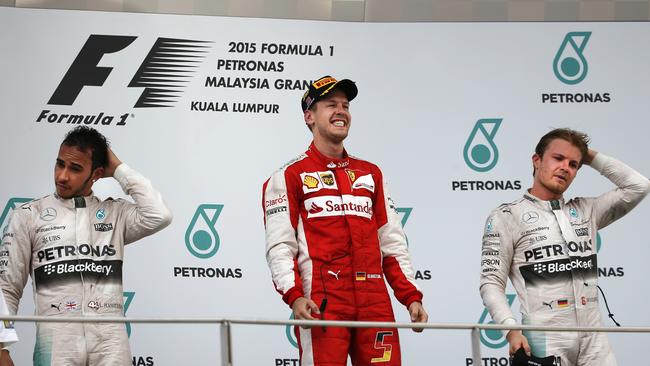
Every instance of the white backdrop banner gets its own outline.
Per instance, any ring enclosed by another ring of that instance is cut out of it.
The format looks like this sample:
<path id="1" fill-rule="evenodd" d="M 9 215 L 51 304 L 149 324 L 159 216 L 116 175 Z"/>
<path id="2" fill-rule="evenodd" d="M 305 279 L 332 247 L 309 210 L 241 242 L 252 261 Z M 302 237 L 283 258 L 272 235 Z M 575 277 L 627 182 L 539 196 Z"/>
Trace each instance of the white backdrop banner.
<path id="1" fill-rule="evenodd" d="M 272 172 L 306 149 L 312 137 L 303 123 L 299 100 L 309 82 L 326 74 L 356 80 L 360 95 L 352 102 L 353 126 L 346 145 L 349 152 L 382 166 L 403 219 L 417 275 L 431 322 L 491 322 L 478 293 L 482 229 L 488 213 L 499 204 L 516 200 L 531 183 L 533 149 L 539 137 L 554 127 L 570 127 L 590 133 L 594 148 L 622 160 L 648 176 L 650 170 L 648 154 L 650 83 L 650 23 L 354 23 L 0 8 L 1 90 L 0 124 L 3 171 L 0 204 L 2 226 L 10 206 L 54 191 L 52 169 L 62 136 L 74 126 L 89 124 L 108 136 L 118 157 L 153 181 L 175 214 L 172 226 L 127 248 L 124 268 L 125 308 L 127 316 L 212 316 L 287 319 L 291 312 L 274 290 L 265 259 L 260 187 Z M 643 202 L 630 215 L 599 233 L 599 281 L 619 322 L 627 326 L 649 326 L 650 243 L 643 229 L 650 214 L 650 202 Z M 130 325 L 133 365 L 215 365 L 219 358 L 219 331 L 211 325 Z M 285 327 L 244 326 L 233 329 L 235 365 L 298 365 L 294 337 Z M 422 334 L 401 331 L 404 365 L 470 365 L 470 334 L 465 331 L 428 331 Z M 639 346 L 650 344 L 650 335 L 610 335 L 620 365 L 639 362 Z M 593 196 L 613 188 L 611 183 L 585 166 L 566 196 Z M 483 332 L 483 365 L 506 365 L 507 344 L 499 332 Z M 35 326 L 22 322 L 16 326 L 22 341 L 12 349 L 18 365 L 30 364 Z M 103 179 L 94 187 L 99 197 L 123 197 L 115 181 Z M 21 302 L 20 314 L 33 313 L 31 286 Z M 409 321 L 406 308 L 394 301 L 398 321 Z M 507 292 L 514 310 L 520 306 L 510 287 Z"/>

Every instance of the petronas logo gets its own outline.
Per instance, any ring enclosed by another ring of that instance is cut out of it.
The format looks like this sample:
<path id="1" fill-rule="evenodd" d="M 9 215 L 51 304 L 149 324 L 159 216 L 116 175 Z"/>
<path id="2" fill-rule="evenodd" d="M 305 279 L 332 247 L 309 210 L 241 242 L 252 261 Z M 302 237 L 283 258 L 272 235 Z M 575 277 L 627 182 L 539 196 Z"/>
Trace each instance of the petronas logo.
<path id="1" fill-rule="evenodd" d="M 479 119 L 476 123 L 469 136 L 463 150 L 463 156 L 466 163 L 470 168 L 478 172 L 486 172 L 490 170 L 497 164 L 499 155 L 498 149 L 494 141 L 494 139 L 503 119 Z"/>
<path id="2" fill-rule="evenodd" d="M 408 207 L 397 207 L 396 210 L 398 214 L 401 218 L 401 222 L 402 228 L 404 228 L 413 209 L 414 208 Z M 406 237 L 407 245 L 408 247 L 409 243 L 408 237 Z"/>
<path id="3" fill-rule="evenodd" d="M 135 296 L 135 292 L 125 292 L 127 291 L 123 292 L 124 302 L 124 314 L 126 317 L 126 313 L 132 301 Z M 127 321 L 125 324 L 127 332 L 127 336 L 130 337 L 131 333 L 131 324 Z"/>
<path id="4" fill-rule="evenodd" d="M 8 218 L 10 214 L 11 210 L 19 206 L 24 203 L 28 202 L 32 200 L 31 198 L 20 198 L 14 197 L 10 199 L 9 199 L 4 209 L 0 215 L 0 228 L 2 228 Z"/>
<path id="5" fill-rule="evenodd" d="M 286 337 L 289 342 L 293 347 L 298 348 L 298 343 L 296 338 L 296 334 L 294 332 L 294 326 L 290 325 L 286 325 L 285 328 L 285 333 Z M 289 319 L 291 320 L 295 319 L 294 314 L 292 313 Z"/>
<path id="6" fill-rule="evenodd" d="M 403 228 L 406 224 L 411 213 L 413 209 L 414 208 L 408 207 L 399 207 L 395 209 L 400 216 L 401 218 L 401 224 Z"/>
<path id="7" fill-rule="evenodd" d="M 553 70 L 556 77 L 562 82 L 566 84 L 573 85 L 580 83 L 587 76 L 588 68 L 588 64 L 584 55 L 584 51 L 592 32 L 569 32 L 566 35 L 553 61 Z"/>
<path id="8" fill-rule="evenodd" d="M 197 209 L 186 231 L 185 238 L 186 245 L 191 254 L 198 258 L 206 259 L 215 255 L 219 249 L 220 245 L 220 239 L 215 227 L 218 218 L 223 208 L 222 204 L 201 204 Z"/>
<path id="9" fill-rule="evenodd" d="M 493 329 L 480 329 L 480 337 L 481 343 L 485 346 L 493 349 L 497 349 L 503 347 L 508 344 L 508 341 L 503 334 L 501 330 Z M 496 324 L 492 319 L 488 320 L 489 314 L 487 308 L 484 308 L 483 312 L 479 320 L 479 324 Z M 511 308 L 516 296 L 515 294 L 506 294 L 507 302 Z"/>

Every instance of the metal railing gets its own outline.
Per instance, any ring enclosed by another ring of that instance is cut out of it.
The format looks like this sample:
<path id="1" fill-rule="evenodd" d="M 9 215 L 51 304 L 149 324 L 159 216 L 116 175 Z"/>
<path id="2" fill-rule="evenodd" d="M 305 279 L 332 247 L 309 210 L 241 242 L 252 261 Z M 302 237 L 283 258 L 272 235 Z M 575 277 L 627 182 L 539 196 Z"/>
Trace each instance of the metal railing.
<path id="1" fill-rule="evenodd" d="M 26 322 L 83 323 L 87 322 L 104 323 L 141 323 L 174 324 L 220 324 L 221 356 L 221 366 L 233 366 L 232 349 L 232 335 L 231 328 L 233 324 L 250 325 L 260 325 L 283 326 L 289 325 L 339 327 L 366 328 L 415 328 L 449 330 L 470 330 L 470 341 L 472 352 L 473 365 L 481 365 L 480 330 L 527 330 L 573 332 L 639 333 L 650 333 L 650 327 L 562 327 L 519 325 L 486 324 L 464 323 L 404 323 L 382 322 L 352 321 L 292 320 L 294 319 L 279 320 L 248 318 L 227 318 L 205 317 L 171 318 L 157 317 L 153 318 L 111 317 L 61 317 L 39 316 L 0 316 L 0 320 L 19 322 Z"/>

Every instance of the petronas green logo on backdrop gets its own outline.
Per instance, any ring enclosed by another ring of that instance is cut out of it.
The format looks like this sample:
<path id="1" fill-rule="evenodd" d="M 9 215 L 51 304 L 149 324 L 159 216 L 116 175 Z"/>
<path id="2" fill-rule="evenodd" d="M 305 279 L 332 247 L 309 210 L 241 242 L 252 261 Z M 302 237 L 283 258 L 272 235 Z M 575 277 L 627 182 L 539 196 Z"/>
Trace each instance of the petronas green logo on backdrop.
<path id="1" fill-rule="evenodd" d="M 492 169 L 497 164 L 499 156 L 499 152 L 494 139 L 503 119 L 479 119 L 476 123 L 469 136 L 464 146 L 463 155 L 465 161 L 468 167 L 478 172 L 486 172 Z"/>
<path id="2" fill-rule="evenodd" d="M 499 160 L 499 150 L 495 142 L 496 135 L 502 124 L 503 119 L 499 118 L 484 118 L 477 121 L 471 131 L 464 145 L 463 152 L 463 158 L 466 165 L 475 172 L 484 173 L 491 171 L 497 164 Z M 478 179 L 475 177 L 464 177 L 464 178 L 453 180 L 451 184 L 452 191 L 482 191 L 505 190 L 521 190 L 521 180 L 499 179 Z"/>
<path id="3" fill-rule="evenodd" d="M 153 356 L 149 355 L 140 355 L 132 354 L 132 365 L 136 365 L 151 366 L 155 364 L 155 360 Z M 123 308 L 125 317 L 129 307 L 135 296 L 136 292 L 123 291 L 124 302 L 124 306 Z M 127 332 L 129 339 L 132 333 L 131 323 L 127 322 L 125 324 Z"/>
<path id="4" fill-rule="evenodd" d="M 196 210 L 185 233 L 185 243 L 187 248 L 191 254 L 198 258 L 206 259 L 215 255 L 219 249 L 220 245 L 220 239 L 215 226 L 218 218 L 223 208 L 222 204 L 200 204 Z"/>
<path id="5" fill-rule="evenodd" d="M 497 349 L 503 347 L 509 343 L 501 330 L 493 329 L 482 329 L 480 332 L 481 343 L 485 346 L 493 349 Z M 479 319 L 478 324 L 496 324 L 492 319 L 488 320 L 489 314 L 488 309 L 485 307 Z M 507 302 L 511 308 L 516 296 L 515 294 L 506 294 Z"/>
<path id="6" fill-rule="evenodd" d="M 289 342 L 293 347 L 298 348 L 298 343 L 296 338 L 296 334 L 294 332 L 294 326 L 290 325 L 286 325 L 285 328 L 285 333 L 286 337 Z M 290 320 L 294 320 L 295 318 L 293 313 L 292 312 L 289 318 Z"/>
<path id="7" fill-rule="evenodd" d="M 300 360 L 295 358 L 295 351 L 291 351 L 287 357 L 287 353 L 275 358 L 274 363 L 275 365 L 292 366 L 297 366 L 300 364 Z M 296 328 L 291 325 L 286 325 L 284 330 L 286 338 L 288 342 L 293 348 L 298 349 L 298 341 L 296 337 Z M 291 320 L 295 319 L 295 318 L 292 312 L 289 318 Z M 283 352 L 287 352 L 284 349 Z"/>
<path id="8" fill-rule="evenodd" d="M 395 207 L 396 210 L 401 219 L 402 228 L 404 228 L 413 210 L 413 207 Z M 427 269 L 418 268 L 415 272 L 415 280 L 432 280 L 431 270 Z M 410 246 L 410 243 L 408 237 L 405 232 L 407 246 Z"/>
<path id="9" fill-rule="evenodd" d="M 32 200 L 31 198 L 23 198 L 13 197 L 8 200 L 7 203 L 0 216 L 0 228 L 3 228 L 3 226 L 8 219 L 11 210 L 17 207 L 21 204 L 28 202 Z M 6 225 L 3 230 L 3 233 L 5 229 L 6 231 Z"/>
<path id="10" fill-rule="evenodd" d="M 605 266 L 601 267 L 598 267 L 598 277 L 624 277 L 625 273 L 624 271 L 624 267 L 620 266 Z M 597 232 L 596 243 L 596 250 L 599 255 L 603 245 L 602 238 L 599 231 Z M 600 258 L 603 258 L 599 256 L 599 264 L 601 264 Z"/>
<path id="11" fill-rule="evenodd" d="M 587 75 L 588 71 L 588 63 L 584 55 L 584 51 L 591 35 L 591 32 L 568 32 L 565 37 L 553 60 L 553 70 L 556 77 L 563 83 L 571 85 L 577 84 L 583 81 Z"/>
<path id="12" fill-rule="evenodd" d="M 402 228 L 404 228 L 413 209 L 412 207 L 397 207 L 396 210 L 398 214 L 399 216 L 400 214 Z M 408 237 L 406 238 L 407 242 L 407 246 L 409 244 Z"/>
<path id="13" fill-rule="evenodd" d="M 124 302 L 124 308 L 123 306 L 124 312 L 125 317 L 126 313 L 132 301 L 135 296 L 135 292 L 129 292 L 125 291 L 123 292 Z M 131 324 L 128 322 L 125 323 L 127 334 L 130 338 L 131 332 Z"/>
<path id="14" fill-rule="evenodd" d="M 218 219 L 222 212 L 224 204 L 200 204 L 193 214 L 185 233 L 184 238 L 185 247 L 192 256 L 204 260 L 210 260 L 211 267 L 195 266 L 175 266 L 173 269 L 173 276 L 183 278 L 202 278 L 225 279 L 238 279 L 242 278 L 242 269 L 217 266 L 213 266 L 214 257 L 221 247 L 221 241 L 216 227 Z"/>
<path id="15" fill-rule="evenodd" d="M 582 83 L 587 78 L 590 68 L 587 60 L 588 50 L 587 46 L 592 35 L 591 31 L 576 31 L 566 33 L 552 60 L 552 68 L 555 78 L 566 85 L 566 90 L 555 90 L 541 93 L 541 104 L 610 103 L 613 99 L 612 93 L 607 90 L 586 90 L 573 88 L 577 85 Z M 594 79 L 587 84 L 590 89 L 594 87 L 600 88 L 608 86 L 600 80 Z"/>

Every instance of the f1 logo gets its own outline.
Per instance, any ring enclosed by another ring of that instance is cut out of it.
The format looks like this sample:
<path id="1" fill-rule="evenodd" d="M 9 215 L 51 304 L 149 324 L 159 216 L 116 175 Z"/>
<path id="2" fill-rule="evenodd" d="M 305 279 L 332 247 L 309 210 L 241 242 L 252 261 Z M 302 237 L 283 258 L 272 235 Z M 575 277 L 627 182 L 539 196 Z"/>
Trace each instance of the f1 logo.
<path id="1" fill-rule="evenodd" d="M 64 105 L 72 105 L 84 86 L 102 86 L 108 77 L 113 68 L 111 67 L 98 67 L 97 65 L 104 54 L 118 52 L 130 45 L 137 37 L 131 36 L 93 35 L 92 34 L 88 39 L 49 100 L 47 104 Z"/>
<path id="2" fill-rule="evenodd" d="M 197 67 L 197 62 L 204 57 L 207 52 L 208 44 L 213 42 L 180 39 L 158 38 L 143 61 L 127 87 L 145 88 L 134 107 L 169 107 L 176 101 L 191 75 Z M 114 53 L 122 50 L 131 44 L 137 37 L 133 36 L 99 35 L 92 34 L 88 39 L 59 84 L 48 102 L 51 105 L 72 105 L 85 86 L 103 86 L 113 68 L 97 66 L 105 54 Z"/>
<path id="3" fill-rule="evenodd" d="M 374 346 L 375 349 L 383 350 L 383 354 L 382 357 L 372 358 L 371 363 L 387 362 L 391 360 L 392 348 L 392 344 L 387 343 L 386 345 L 383 338 L 394 335 L 392 331 L 378 331 L 376 335 Z"/>

